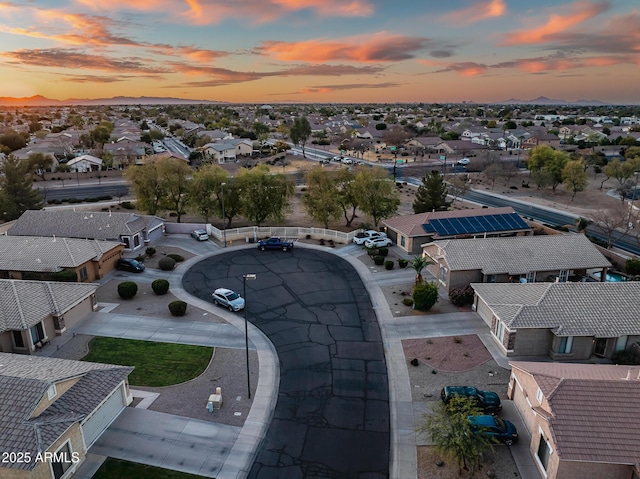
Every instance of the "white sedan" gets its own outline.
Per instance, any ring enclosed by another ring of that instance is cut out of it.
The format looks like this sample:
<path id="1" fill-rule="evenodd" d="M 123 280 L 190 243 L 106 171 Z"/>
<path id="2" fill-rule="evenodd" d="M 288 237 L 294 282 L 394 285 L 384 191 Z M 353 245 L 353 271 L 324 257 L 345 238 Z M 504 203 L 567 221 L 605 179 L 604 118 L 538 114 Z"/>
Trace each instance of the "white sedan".
<path id="1" fill-rule="evenodd" d="M 367 240 L 381 238 L 386 238 L 386 233 L 373 230 L 367 230 L 365 231 L 356 233 L 353 239 L 353 243 L 360 245 L 364 244 Z"/>
<path id="2" fill-rule="evenodd" d="M 379 238 L 366 240 L 364 244 L 365 248 L 378 248 L 391 246 L 393 243 L 389 238 L 383 237 L 385 238 Z"/>
<path id="3" fill-rule="evenodd" d="M 469 164 L 470 163 L 470 159 L 468 158 L 463 158 L 459 160 L 458 159 L 457 164 L 465 166 Z"/>
<path id="4" fill-rule="evenodd" d="M 240 295 L 229 289 L 223 288 L 218 288 L 212 293 L 212 297 L 214 304 L 222 306 L 227 308 L 233 312 L 242 310 L 245 306 L 245 301 Z"/>

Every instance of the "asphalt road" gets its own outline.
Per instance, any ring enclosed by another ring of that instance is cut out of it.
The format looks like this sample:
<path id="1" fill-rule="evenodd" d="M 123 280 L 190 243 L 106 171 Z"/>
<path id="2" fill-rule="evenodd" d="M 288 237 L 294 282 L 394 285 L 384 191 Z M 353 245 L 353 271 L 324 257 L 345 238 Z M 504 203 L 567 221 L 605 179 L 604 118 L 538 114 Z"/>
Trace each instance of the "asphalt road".
<path id="1" fill-rule="evenodd" d="M 248 478 L 389 478 L 390 422 L 388 380 L 380 330 L 367 292 L 357 273 L 346 261 L 325 252 L 301 249 L 262 252 L 257 250 L 236 251 L 200 262 L 185 274 L 182 285 L 189 293 L 208 300 L 213 289 L 224 286 L 243 294 L 243 274 L 256 273 L 256 280 L 246 282 L 246 296 L 249 320 L 264 332 L 276 348 L 281 368 L 278 398 L 272 422 Z"/>
<path id="2" fill-rule="evenodd" d="M 65 199 L 76 198 L 80 199 L 89 198 L 93 198 L 101 196 L 111 196 L 115 199 L 121 198 L 125 198 L 129 196 L 129 185 L 123 182 L 118 183 L 105 181 L 99 184 L 97 183 L 88 185 L 81 183 L 79 186 L 69 180 L 64 187 L 60 185 L 49 186 L 40 189 L 45 201 L 56 199 Z"/>

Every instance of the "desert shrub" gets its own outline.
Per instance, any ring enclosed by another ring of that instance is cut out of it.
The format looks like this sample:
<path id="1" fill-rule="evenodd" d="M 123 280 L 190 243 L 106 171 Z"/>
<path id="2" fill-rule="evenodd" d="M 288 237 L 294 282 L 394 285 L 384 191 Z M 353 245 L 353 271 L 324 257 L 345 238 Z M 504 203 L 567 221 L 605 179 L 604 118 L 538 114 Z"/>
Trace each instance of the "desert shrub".
<path id="1" fill-rule="evenodd" d="M 413 306 L 413 300 L 410 298 L 403 298 L 402 303 L 407 306 Z"/>
<path id="2" fill-rule="evenodd" d="M 380 255 L 375 255 L 374 257 L 373 255 L 374 264 L 377 265 L 383 265 L 384 261 L 384 257 Z"/>
<path id="3" fill-rule="evenodd" d="M 143 255 L 139 255 L 134 258 L 139 262 L 144 262 L 145 256 Z"/>
<path id="4" fill-rule="evenodd" d="M 387 247 L 382 247 L 378 249 L 378 255 L 385 257 L 387 256 L 389 251 Z"/>
<path id="5" fill-rule="evenodd" d="M 423 281 L 415 285 L 412 296 L 415 306 L 415 308 L 421 311 L 428 311 L 434 306 L 438 299 L 438 287 L 435 283 Z"/>
<path id="6" fill-rule="evenodd" d="M 164 256 L 166 257 L 161 258 L 158 263 L 159 268 L 164 271 L 170 271 L 174 269 L 176 263 L 174 259 L 169 256 Z"/>
<path id="7" fill-rule="evenodd" d="M 51 281 L 70 282 L 77 282 L 78 278 L 76 272 L 72 270 L 65 270 L 67 269 L 57 272 L 50 273 L 49 278 Z"/>
<path id="8" fill-rule="evenodd" d="M 394 262 L 391 260 L 386 260 L 384 263 L 385 268 L 386 270 L 390 270 L 393 269 L 394 265 Z"/>
<path id="9" fill-rule="evenodd" d="M 408 260 L 403 258 L 399 258 L 401 259 L 398 259 L 398 263 L 400 268 L 406 268 L 408 264 Z"/>
<path id="10" fill-rule="evenodd" d="M 154 256 L 156 252 L 156 249 L 153 247 L 147 247 L 145 251 L 145 254 L 150 257 Z"/>
<path id="11" fill-rule="evenodd" d="M 167 257 L 172 258 L 176 263 L 179 262 L 183 262 L 185 258 L 182 256 L 178 254 L 175 254 L 171 253 L 173 254 L 168 254 Z"/>
<path id="12" fill-rule="evenodd" d="M 170 311 L 173 316 L 184 316 L 186 312 L 187 307 L 187 303 L 183 301 L 177 300 L 172 302 L 168 305 Z"/>
<path id="13" fill-rule="evenodd" d="M 625 272 L 630 275 L 634 276 L 636 275 L 640 275 L 640 259 L 638 258 L 631 258 L 626 260 L 625 268 Z"/>
<path id="14" fill-rule="evenodd" d="M 119 296 L 123 299 L 130 299 L 134 297 L 137 293 L 138 287 L 136 283 L 131 281 L 126 281 L 118 284 L 118 292 Z"/>
<path id="15" fill-rule="evenodd" d="M 474 298 L 474 291 L 468 284 L 464 289 L 460 288 L 456 289 L 452 289 L 449 294 L 449 298 L 451 302 L 454 306 L 461 306 L 466 305 L 473 304 Z"/>
<path id="16" fill-rule="evenodd" d="M 123 201 L 121 204 L 122 207 L 126 209 L 135 209 L 135 204 L 129 201 Z"/>
<path id="17" fill-rule="evenodd" d="M 170 284 L 169 283 L 166 279 L 157 279 L 152 282 L 152 288 L 154 292 L 158 295 L 163 295 L 167 293 L 169 289 Z"/>

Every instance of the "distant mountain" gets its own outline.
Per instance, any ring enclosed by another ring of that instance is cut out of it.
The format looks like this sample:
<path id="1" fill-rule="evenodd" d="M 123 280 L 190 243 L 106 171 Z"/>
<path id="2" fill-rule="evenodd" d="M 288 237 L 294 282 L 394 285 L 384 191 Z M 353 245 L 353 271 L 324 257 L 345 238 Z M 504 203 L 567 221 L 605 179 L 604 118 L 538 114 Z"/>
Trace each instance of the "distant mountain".
<path id="1" fill-rule="evenodd" d="M 8 97 L 0 97 L 0 106 L 56 106 L 79 105 L 153 105 L 176 104 L 220 104 L 225 102 L 212 101 L 208 100 L 199 100 L 164 97 L 131 97 L 119 96 L 110 98 L 90 99 L 77 99 L 57 100 L 44 97 L 40 95 L 20 98 Z"/>
<path id="2" fill-rule="evenodd" d="M 510 105 L 517 104 L 540 105 L 575 105 L 592 106 L 605 105 L 607 104 L 599 100 L 585 100 L 569 101 L 561 99 L 551 99 L 544 96 L 541 96 L 537 98 L 528 100 L 516 99 L 512 98 L 508 100 L 497 102 L 495 103 L 498 104 Z"/>

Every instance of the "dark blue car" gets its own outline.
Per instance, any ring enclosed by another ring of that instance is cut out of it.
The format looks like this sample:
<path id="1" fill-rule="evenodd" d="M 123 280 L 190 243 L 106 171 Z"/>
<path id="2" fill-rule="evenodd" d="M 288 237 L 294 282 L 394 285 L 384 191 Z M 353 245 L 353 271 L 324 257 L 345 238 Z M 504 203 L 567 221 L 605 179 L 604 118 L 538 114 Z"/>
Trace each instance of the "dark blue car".
<path id="1" fill-rule="evenodd" d="M 469 421 L 471 425 L 471 429 L 477 434 L 484 434 L 490 438 L 495 442 L 501 442 L 509 446 L 517 442 L 518 438 L 518 434 L 516 428 L 512 422 L 490 415 L 484 415 L 482 416 L 469 416 Z"/>

